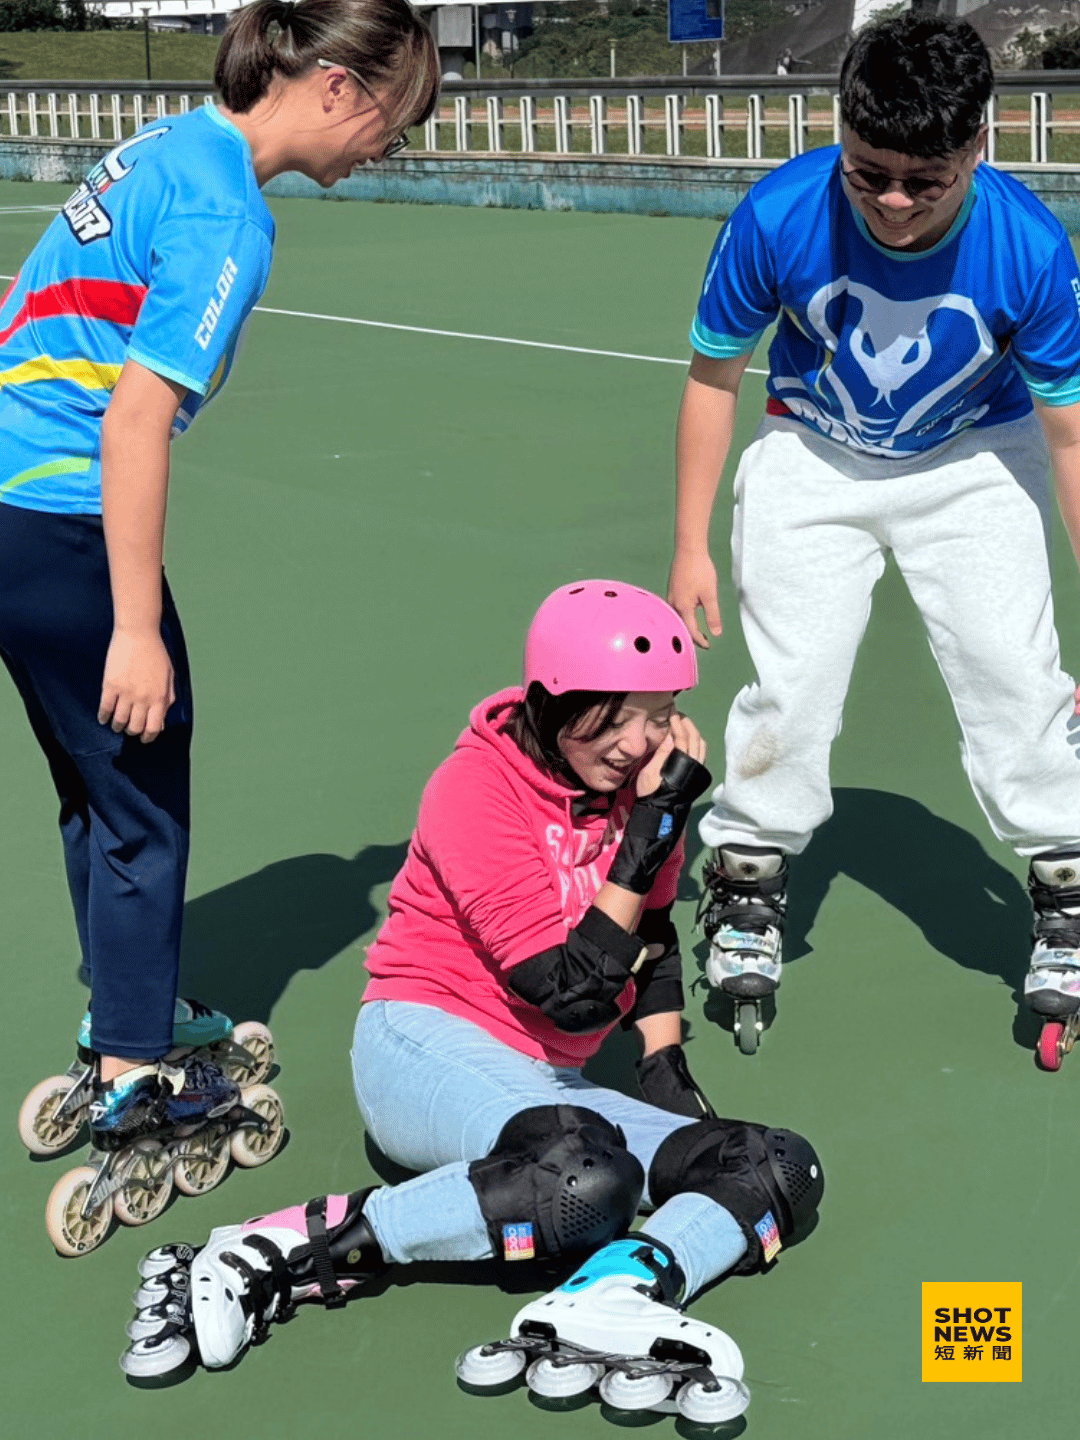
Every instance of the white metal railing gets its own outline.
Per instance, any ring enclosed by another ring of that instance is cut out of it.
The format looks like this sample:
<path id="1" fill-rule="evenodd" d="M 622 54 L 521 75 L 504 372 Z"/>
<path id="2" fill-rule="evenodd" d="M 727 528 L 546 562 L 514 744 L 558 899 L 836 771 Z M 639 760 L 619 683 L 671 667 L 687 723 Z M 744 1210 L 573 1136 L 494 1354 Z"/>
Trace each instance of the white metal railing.
<path id="1" fill-rule="evenodd" d="M 176 86 L 162 87 L 160 91 L 131 90 L 77 89 L 70 86 L 64 91 L 50 90 L 46 81 L 37 87 L 7 90 L 6 105 L 0 106 L 0 138 L 81 139 L 110 142 L 123 140 L 154 118 L 187 113 L 193 106 L 213 100 L 206 88 L 177 90 Z"/>
<path id="2" fill-rule="evenodd" d="M 488 87 L 459 82 L 445 86 L 437 111 L 414 137 L 412 153 L 554 154 L 654 158 L 681 156 L 772 165 L 817 146 L 837 143 L 840 133 L 840 106 L 831 77 L 812 77 L 800 88 L 767 76 L 716 83 L 664 81 L 611 82 L 494 82 Z M 94 88 L 69 82 L 12 83 L 0 105 L 0 138 L 118 142 L 154 118 L 185 113 L 212 98 L 205 87 L 181 85 L 99 84 Z M 1050 73 L 1033 84 L 1005 83 L 986 109 L 988 160 L 1048 166 L 1080 163 L 1080 81 L 1069 72 Z"/>

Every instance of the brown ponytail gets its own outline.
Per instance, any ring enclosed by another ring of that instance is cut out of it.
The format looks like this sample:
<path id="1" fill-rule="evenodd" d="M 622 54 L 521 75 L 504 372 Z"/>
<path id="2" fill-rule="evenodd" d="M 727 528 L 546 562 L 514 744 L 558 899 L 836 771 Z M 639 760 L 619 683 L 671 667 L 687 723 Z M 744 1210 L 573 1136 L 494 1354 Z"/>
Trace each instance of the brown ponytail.
<path id="1" fill-rule="evenodd" d="M 439 87 L 438 53 L 430 30 L 405 0 L 273 0 L 257 0 L 234 13 L 223 36 L 215 64 L 215 84 L 226 108 L 244 114 L 265 95 L 275 73 L 290 79 L 313 69 L 320 58 L 358 72 L 369 85 L 389 87 L 392 128 L 401 129 L 423 123 L 434 109 Z"/>

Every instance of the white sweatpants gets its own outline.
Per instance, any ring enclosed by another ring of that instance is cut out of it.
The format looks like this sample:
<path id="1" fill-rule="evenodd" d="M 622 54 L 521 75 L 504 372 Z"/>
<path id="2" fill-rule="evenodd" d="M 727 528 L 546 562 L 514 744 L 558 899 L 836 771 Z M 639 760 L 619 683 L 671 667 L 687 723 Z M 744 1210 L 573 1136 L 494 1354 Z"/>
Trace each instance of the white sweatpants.
<path id="1" fill-rule="evenodd" d="M 1075 683 L 1061 668 L 1050 586 L 1048 461 L 1040 424 L 1031 416 L 998 427 L 966 430 L 930 455 L 892 461 L 854 454 L 791 419 L 767 417 L 743 456 L 735 481 L 736 505 L 732 546 L 742 625 L 758 678 L 735 698 L 726 730 L 726 774 L 699 829 L 706 845 L 750 844 L 799 853 L 832 810 L 828 765 L 857 651 L 867 623 L 872 592 L 891 550 L 922 618 L 961 726 L 964 770 L 995 834 L 1025 855 L 1076 844 L 1080 838 L 1080 756 L 1069 742 Z"/>

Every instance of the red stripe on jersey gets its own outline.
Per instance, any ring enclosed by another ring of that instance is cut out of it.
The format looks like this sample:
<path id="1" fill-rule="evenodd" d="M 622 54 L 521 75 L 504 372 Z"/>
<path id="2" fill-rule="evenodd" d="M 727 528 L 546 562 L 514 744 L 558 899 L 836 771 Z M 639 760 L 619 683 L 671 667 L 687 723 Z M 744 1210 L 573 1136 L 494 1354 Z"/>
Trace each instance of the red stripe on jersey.
<path id="1" fill-rule="evenodd" d="M 766 414 L 773 416 L 792 416 L 791 410 L 780 401 L 770 395 L 767 397 Z"/>
<path id="2" fill-rule="evenodd" d="M 69 315 L 80 315 L 90 319 L 101 320 L 129 326 L 134 326 L 148 288 L 109 280 L 77 278 L 28 293 L 22 306 L 9 326 L 0 333 L 0 345 L 4 344 L 17 330 L 30 321 Z"/>

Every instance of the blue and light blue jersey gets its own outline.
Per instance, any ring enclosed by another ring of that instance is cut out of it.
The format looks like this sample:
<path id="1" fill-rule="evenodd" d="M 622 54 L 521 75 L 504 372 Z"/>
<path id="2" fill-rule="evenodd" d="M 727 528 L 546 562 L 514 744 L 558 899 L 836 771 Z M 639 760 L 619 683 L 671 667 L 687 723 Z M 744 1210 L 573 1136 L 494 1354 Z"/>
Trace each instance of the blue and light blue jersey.
<path id="1" fill-rule="evenodd" d="M 888 456 L 927 451 L 965 427 L 997 425 L 1029 413 L 1032 394 L 1049 406 L 1080 402 L 1080 272 L 1065 230 L 1021 182 L 986 165 L 977 168 L 970 192 L 948 233 L 933 248 L 914 253 L 887 249 L 874 240 L 841 188 L 838 146 L 794 158 L 760 181 L 732 215 L 715 244 L 691 333 L 693 348 L 709 357 L 728 358 L 751 351 L 770 324 L 780 320 L 769 353 L 769 409 L 789 412 L 831 439 L 867 453 Z"/>
<path id="2" fill-rule="evenodd" d="M 214 108 L 207 105 L 188 115 L 159 119 L 117 147 L 97 165 L 52 222 L 0 303 L 0 502 L 57 513 L 101 513 L 100 437 L 102 420 L 125 360 L 131 359 L 186 389 L 172 433 L 182 432 L 228 377 L 242 327 L 268 282 L 275 226 L 257 185 L 248 141 Z"/>

